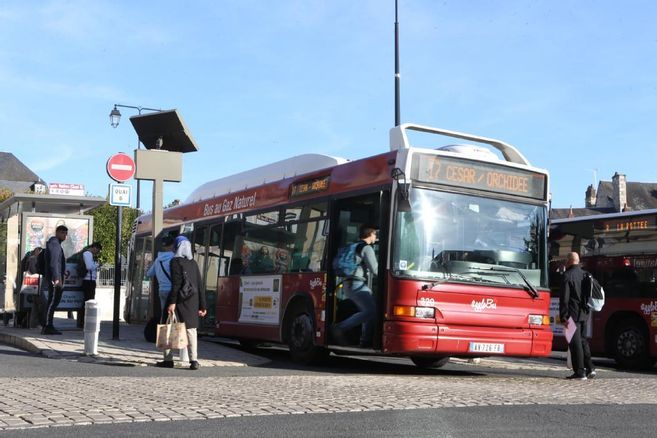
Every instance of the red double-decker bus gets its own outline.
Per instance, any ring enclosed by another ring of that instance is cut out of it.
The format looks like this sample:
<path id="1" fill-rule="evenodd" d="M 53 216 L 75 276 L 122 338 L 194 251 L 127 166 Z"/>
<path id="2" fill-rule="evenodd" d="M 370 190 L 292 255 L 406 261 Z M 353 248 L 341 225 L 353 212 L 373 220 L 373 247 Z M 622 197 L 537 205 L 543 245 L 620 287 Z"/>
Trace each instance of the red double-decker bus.
<path id="1" fill-rule="evenodd" d="M 614 358 L 620 366 L 628 368 L 650 368 L 657 360 L 657 210 L 646 210 L 639 212 L 626 212 L 556 220 L 550 223 L 550 282 L 552 290 L 552 316 L 556 349 L 567 349 L 558 319 L 559 287 L 567 254 L 572 251 L 579 252 L 583 269 L 589 271 L 602 285 L 606 294 L 605 304 L 601 312 L 592 312 L 589 326 L 590 346 L 593 354 Z"/>
<path id="2" fill-rule="evenodd" d="M 372 354 L 409 356 L 418 366 L 441 366 L 450 356 L 473 357 L 496 355 L 532 357 L 550 355 L 552 338 L 550 327 L 547 258 L 547 172 L 531 166 L 517 149 L 501 141 L 407 123 L 391 129 L 391 151 L 355 161 L 316 155 L 306 155 L 203 184 L 181 205 L 164 210 L 164 233 L 187 235 L 194 244 L 195 257 L 205 278 L 205 292 L 212 309 L 205 322 L 214 334 L 252 344 L 260 342 L 288 344 L 292 358 L 306 363 L 322 358 L 330 351 L 360 351 Z M 358 229 L 365 223 L 379 227 L 379 240 L 374 246 L 380 267 L 371 284 L 377 307 L 373 348 L 358 348 L 359 327 L 346 335 L 353 345 L 334 345 L 329 335 L 331 327 L 356 311 L 341 289 L 341 281 L 332 270 L 331 262 L 340 247 L 358 240 Z M 125 317 L 132 321 L 146 320 L 148 314 L 149 284 L 143 275 L 152 257 L 151 218 L 145 215 L 137 220 L 131 246 Z M 411 147 L 407 135 L 416 131 L 478 143 L 434 148 Z"/>

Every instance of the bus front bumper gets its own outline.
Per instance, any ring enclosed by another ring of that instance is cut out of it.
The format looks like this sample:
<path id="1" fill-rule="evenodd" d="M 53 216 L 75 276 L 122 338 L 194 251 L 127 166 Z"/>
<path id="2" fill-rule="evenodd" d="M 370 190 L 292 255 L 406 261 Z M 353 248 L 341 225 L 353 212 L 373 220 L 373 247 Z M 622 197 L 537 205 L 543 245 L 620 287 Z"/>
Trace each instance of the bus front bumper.
<path id="1" fill-rule="evenodd" d="M 553 336 L 549 326 L 543 329 L 521 328 L 500 328 L 473 326 L 456 326 L 396 321 L 384 322 L 383 351 L 390 354 L 450 356 L 487 356 L 494 355 L 536 357 L 545 357 L 550 354 Z"/>

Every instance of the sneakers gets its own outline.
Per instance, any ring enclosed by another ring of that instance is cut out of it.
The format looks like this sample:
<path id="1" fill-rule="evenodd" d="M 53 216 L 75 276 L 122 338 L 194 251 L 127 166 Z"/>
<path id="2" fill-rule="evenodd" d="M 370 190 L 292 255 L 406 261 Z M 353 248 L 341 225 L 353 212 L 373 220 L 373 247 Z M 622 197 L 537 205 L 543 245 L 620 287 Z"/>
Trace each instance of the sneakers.
<path id="1" fill-rule="evenodd" d="M 596 377 L 597 374 L 595 370 L 591 370 L 587 373 L 586 377 L 589 379 L 592 379 Z"/>
<path id="2" fill-rule="evenodd" d="M 158 361 L 160 362 L 156 362 L 155 366 L 157 367 L 164 368 L 174 368 L 174 362 L 172 361 Z"/>
<path id="3" fill-rule="evenodd" d="M 566 379 L 571 380 L 575 380 L 586 381 L 587 379 L 588 378 L 584 375 L 579 375 L 575 373 L 567 377 L 566 378 Z"/>
<path id="4" fill-rule="evenodd" d="M 200 366 L 198 361 L 192 361 L 191 360 L 189 369 L 192 370 L 197 370 L 201 367 Z"/>
<path id="5" fill-rule="evenodd" d="M 42 328 L 41 334 L 48 335 L 61 335 L 62 333 L 54 328 L 53 326 L 46 326 Z"/>

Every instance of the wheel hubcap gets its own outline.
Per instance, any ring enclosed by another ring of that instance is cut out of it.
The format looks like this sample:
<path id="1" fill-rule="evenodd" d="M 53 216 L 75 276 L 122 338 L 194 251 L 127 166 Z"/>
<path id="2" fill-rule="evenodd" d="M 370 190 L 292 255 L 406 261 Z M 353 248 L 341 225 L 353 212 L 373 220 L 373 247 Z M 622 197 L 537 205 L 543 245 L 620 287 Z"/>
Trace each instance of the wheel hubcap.
<path id="1" fill-rule="evenodd" d="M 636 331 L 632 330 L 628 330 L 621 333 L 618 338 L 617 345 L 618 350 L 621 355 L 625 357 L 633 357 L 639 354 L 643 346 L 642 343 L 642 338 Z"/>
<path id="2" fill-rule="evenodd" d="M 293 321 L 292 332 L 292 343 L 295 347 L 300 348 L 304 346 L 307 342 L 308 338 L 308 334 L 311 330 L 310 325 L 310 321 L 306 315 L 300 315 Z"/>

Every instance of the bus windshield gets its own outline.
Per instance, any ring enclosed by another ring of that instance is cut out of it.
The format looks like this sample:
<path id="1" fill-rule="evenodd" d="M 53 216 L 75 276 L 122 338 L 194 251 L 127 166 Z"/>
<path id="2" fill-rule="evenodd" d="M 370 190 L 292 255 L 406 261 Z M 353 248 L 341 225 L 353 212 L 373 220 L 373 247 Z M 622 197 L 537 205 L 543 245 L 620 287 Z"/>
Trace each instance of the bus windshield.
<path id="1" fill-rule="evenodd" d="M 410 211 L 398 211 L 394 226 L 392 268 L 393 275 L 434 281 L 448 281 L 474 283 L 486 285 L 502 285 L 530 289 L 547 286 L 545 242 L 546 223 L 544 206 L 500 200 L 462 194 L 448 193 L 414 187 L 409 193 Z"/>

